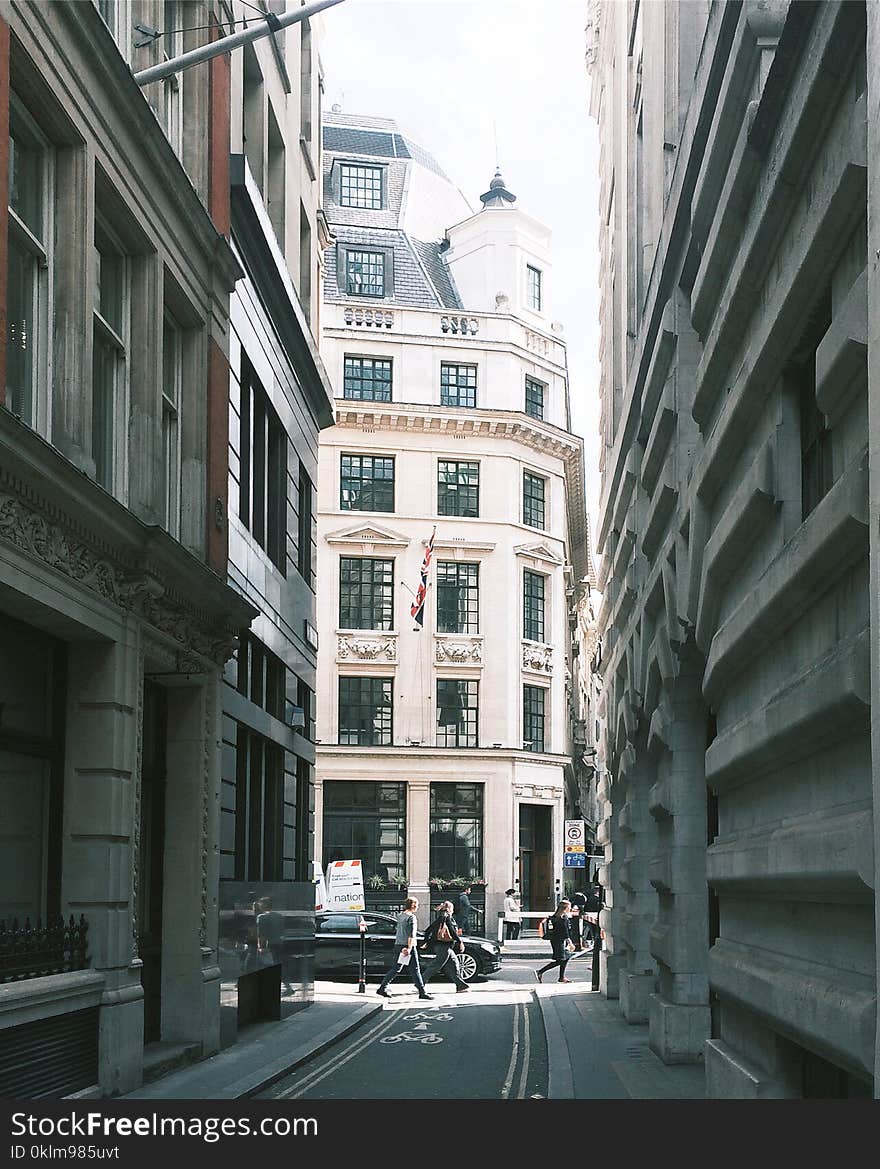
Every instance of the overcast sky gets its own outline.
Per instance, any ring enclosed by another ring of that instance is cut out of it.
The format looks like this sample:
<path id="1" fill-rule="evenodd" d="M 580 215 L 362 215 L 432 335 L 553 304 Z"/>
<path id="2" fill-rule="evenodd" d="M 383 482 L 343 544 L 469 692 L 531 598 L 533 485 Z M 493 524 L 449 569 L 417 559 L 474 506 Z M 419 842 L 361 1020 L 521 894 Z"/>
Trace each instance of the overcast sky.
<path id="1" fill-rule="evenodd" d="M 587 0 L 351 0 L 323 12 L 324 37 L 320 53 L 324 64 L 326 108 L 339 102 L 344 112 L 395 118 L 433 155 L 476 211 L 499 161 L 508 188 L 517 196 L 517 206 L 548 225 L 553 233 L 553 289 L 549 311 L 564 327 L 568 350 L 573 429 L 584 437 L 587 506 L 595 532 L 598 498 L 598 167 L 597 127 L 588 115 L 589 84 L 584 62 Z"/>

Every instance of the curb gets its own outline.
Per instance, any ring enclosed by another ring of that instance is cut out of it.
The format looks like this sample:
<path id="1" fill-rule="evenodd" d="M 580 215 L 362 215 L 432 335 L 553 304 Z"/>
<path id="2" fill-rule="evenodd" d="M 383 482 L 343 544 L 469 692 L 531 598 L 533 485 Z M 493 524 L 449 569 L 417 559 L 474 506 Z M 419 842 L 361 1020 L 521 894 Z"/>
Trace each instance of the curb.
<path id="1" fill-rule="evenodd" d="M 554 996 L 541 996 L 535 987 L 533 991 L 542 1015 L 547 1046 L 548 1070 L 548 1099 L 574 1099 L 574 1087 L 570 1056 L 563 1026 L 556 1009 Z"/>
<path id="2" fill-rule="evenodd" d="M 316 1057 L 355 1031 L 374 1015 L 382 1012 L 383 1003 L 365 1004 L 359 1008 L 356 1017 L 348 1019 L 328 1028 L 319 1040 L 308 1046 L 301 1047 L 295 1055 L 289 1055 L 268 1065 L 259 1073 L 235 1082 L 229 1098 L 236 1099 L 251 1097 L 269 1087 L 300 1066 Z"/>

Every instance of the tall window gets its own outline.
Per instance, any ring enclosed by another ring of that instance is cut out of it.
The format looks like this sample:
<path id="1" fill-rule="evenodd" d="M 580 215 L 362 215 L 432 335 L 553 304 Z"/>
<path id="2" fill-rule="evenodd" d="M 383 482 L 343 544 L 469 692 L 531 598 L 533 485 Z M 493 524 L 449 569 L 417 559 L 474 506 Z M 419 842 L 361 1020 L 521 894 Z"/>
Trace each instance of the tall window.
<path id="1" fill-rule="evenodd" d="M 529 570 L 525 570 L 523 581 L 523 637 L 532 641 L 545 642 L 545 577 Z"/>
<path id="2" fill-rule="evenodd" d="M 354 676 L 340 676 L 339 681 L 339 743 L 350 745 L 391 745 L 393 728 L 392 721 L 392 678 Z"/>
<path id="3" fill-rule="evenodd" d="M 523 521 L 526 525 L 541 529 L 545 529 L 545 502 L 546 480 L 542 477 L 538 476 L 526 471 L 523 475 Z"/>
<path id="4" fill-rule="evenodd" d="M 523 685 L 523 748 L 533 752 L 543 752 L 545 748 L 545 704 L 546 688 L 532 685 Z"/>
<path id="5" fill-rule="evenodd" d="M 107 26 L 114 38 L 122 54 L 127 60 L 129 55 L 129 40 L 130 2 L 122 2 L 122 0 L 93 0 Z"/>
<path id="6" fill-rule="evenodd" d="M 118 467 L 123 451 L 126 408 L 126 365 L 130 315 L 130 266 L 122 247 L 109 228 L 96 219 L 93 261 L 94 287 L 92 398 L 92 451 L 97 482 L 111 491 L 117 485 Z"/>
<path id="7" fill-rule="evenodd" d="M 378 167 L 348 164 L 340 164 L 340 202 L 342 206 L 372 209 L 382 209 L 382 168 Z"/>
<path id="8" fill-rule="evenodd" d="M 436 745 L 448 747 L 476 747 L 478 743 L 478 682 L 474 680 L 462 680 L 438 679 L 436 699 L 437 715 L 437 734 Z"/>
<path id="9" fill-rule="evenodd" d="M 340 595 L 339 628 L 346 629 L 393 630 L 393 559 L 384 559 L 340 557 Z"/>
<path id="10" fill-rule="evenodd" d="M 390 402 L 392 393 L 392 361 L 388 359 L 346 356 L 344 362 L 344 398 L 348 399 Z"/>
<path id="11" fill-rule="evenodd" d="M 438 514 L 448 516 L 475 517 L 479 516 L 479 462 L 438 460 Z"/>
<path id="12" fill-rule="evenodd" d="M 527 376 L 525 382 L 525 411 L 527 415 L 543 420 L 545 415 L 545 384 Z"/>
<path id="13" fill-rule="evenodd" d="M 287 436 L 276 413 L 247 360 L 243 357 L 241 375 L 241 470 L 239 515 L 243 523 L 279 570 L 285 570 L 287 505 Z"/>
<path id="14" fill-rule="evenodd" d="M 237 880 L 280 881 L 284 879 L 284 749 L 238 723 L 237 733 L 236 764 L 235 876 Z"/>
<path id="15" fill-rule="evenodd" d="M 541 311 L 542 307 L 542 273 L 539 269 L 527 264 L 527 298 L 528 306 L 534 310 Z"/>
<path id="16" fill-rule="evenodd" d="M 161 121 L 166 135 L 178 156 L 182 157 L 183 129 L 183 95 L 184 73 L 178 73 L 161 80 L 162 96 Z M 179 0 L 164 0 L 163 33 L 161 43 L 164 59 L 168 60 L 178 56 L 183 52 L 184 5 Z"/>
<path id="17" fill-rule="evenodd" d="M 406 784 L 359 781 L 327 781 L 323 784 L 323 867 L 337 860 L 361 859 L 365 879 L 377 875 L 385 881 L 406 877 Z"/>
<path id="18" fill-rule="evenodd" d="M 167 531 L 176 538 L 179 534 L 180 524 L 180 414 L 182 371 L 182 331 L 173 317 L 166 311 L 163 324 L 162 432 L 163 482 L 164 503 L 163 508 L 163 522 Z"/>
<path id="19" fill-rule="evenodd" d="M 342 454 L 341 459 L 340 494 L 340 509 L 347 510 L 394 512 L 394 500 L 395 461 L 393 456 L 377 456 Z"/>
<path id="20" fill-rule="evenodd" d="M 447 879 L 457 876 L 470 878 L 482 875 L 483 801 L 483 785 L 471 783 L 432 783 L 430 790 L 430 875 Z"/>
<path id="21" fill-rule="evenodd" d="M 298 546 L 297 565 L 299 573 L 306 584 L 312 589 L 315 575 L 316 543 L 316 519 L 314 503 L 314 486 L 304 466 L 300 464 L 298 492 Z"/>
<path id="22" fill-rule="evenodd" d="M 479 632 L 479 565 L 474 563 L 448 562 L 438 561 L 436 581 L 437 597 L 437 632 L 474 634 Z"/>
<path id="23" fill-rule="evenodd" d="M 10 105 L 9 158 L 6 404 L 29 425 L 37 425 L 40 409 L 48 391 L 47 365 L 50 330 L 50 292 L 53 208 L 52 202 L 51 153 L 47 142 L 14 97 Z"/>
<path id="24" fill-rule="evenodd" d="M 237 690 L 247 699 L 277 719 L 284 720 L 286 697 L 287 669 L 283 660 L 273 653 L 257 638 L 248 631 L 241 634 L 237 658 Z"/>
<path id="25" fill-rule="evenodd" d="M 476 407 L 477 369 L 476 365 L 441 363 L 441 405 L 455 407 Z"/>
<path id="26" fill-rule="evenodd" d="M 346 291 L 352 295 L 381 297 L 385 295 L 385 256 L 382 252 L 347 250 L 345 268 Z"/>

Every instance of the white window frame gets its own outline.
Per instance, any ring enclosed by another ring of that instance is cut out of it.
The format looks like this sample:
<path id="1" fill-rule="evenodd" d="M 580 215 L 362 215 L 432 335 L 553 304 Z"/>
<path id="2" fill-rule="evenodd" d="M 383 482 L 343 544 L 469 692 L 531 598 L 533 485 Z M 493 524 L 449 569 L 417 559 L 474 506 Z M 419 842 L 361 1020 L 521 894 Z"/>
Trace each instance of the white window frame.
<path id="1" fill-rule="evenodd" d="M 529 309 L 536 312 L 543 312 L 544 291 L 543 284 L 543 270 L 532 264 L 527 263 L 526 268 L 526 304 Z M 537 277 L 537 305 L 532 303 L 531 273 L 535 273 Z"/>
<path id="2" fill-rule="evenodd" d="M 131 38 L 131 5 L 130 0 L 110 0 L 112 7 L 112 16 L 109 22 L 102 11 L 101 0 L 93 0 L 94 5 L 117 45 L 121 54 L 125 60 L 129 61 Z"/>
<path id="3" fill-rule="evenodd" d="M 31 376 L 29 417 L 22 416 L 23 421 L 45 437 L 50 439 L 51 401 L 51 350 L 54 258 L 54 152 L 50 143 L 17 95 L 10 91 L 10 137 L 12 133 L 11 121 L 18 120 L 43 152 L 43 165 L 41 179 L 43 241 L 38 239 L 8 204 L 8 235 L 24 250 L 32 256 L 35 266 L 33 318 L 36 324 L 37 342 L 33 352 L 33 367 Z M 7 389 L 4 385 L 3 392 L 5 401 Z"/>
<path id="4" fill-rule="evenodd" d="M 109 425 L 111 448 L 109 481 L 102 483 L 98 476 L 97 453 L 94 448 L 95 370 L 95 348 L 93 343 L 92 364 L 92 405 L 93 413 L 92 430 L 93 446 L 92 455 L 95 461 L 95 479 L 108 491 L 125 502 L 128 458 L 126 435 L 126 423 L 129 411 L 129 368 L 131 329 L 131 262 L 128 252 L 106 220 L 96 210 L 94 230 L 101 232 L 120 259 L 121 310 L 120 314 L 121 332 L 117 330 L 102 314 L 98 303 L 93 303 L 93 334 L 117 352 L 117 358 L 113 377 L 112 398 L 112 417 Z M 93 245 L 97 251 L 97 240 Z"/>
<path id="5" fill-rule="evenodd" d="M 163 466 L 163 525 L 170 535 L 179 539 L 180 531 L 181 476 L 181 412 L 184 350 L 183 341 L 183 328 L 167 307 L 163 314 L 162 386 L 161 407 L 162 462 Z M 166 376 L 167 339 L 170 330 L 174 351 L 170 387 Z"/>

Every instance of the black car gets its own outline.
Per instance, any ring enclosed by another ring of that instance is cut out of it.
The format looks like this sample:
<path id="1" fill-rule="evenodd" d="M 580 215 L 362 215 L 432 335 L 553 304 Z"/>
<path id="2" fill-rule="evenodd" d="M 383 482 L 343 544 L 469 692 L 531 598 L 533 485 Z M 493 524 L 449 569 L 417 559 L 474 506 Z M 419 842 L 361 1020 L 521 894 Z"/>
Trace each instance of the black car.
<path id="1" fill-rule="evenodd" d="M 315 914 L 315 977 L 328 980 L 344 977 L 359 977 L 360 947 L 359 920 L 367 922 L 365 934 L 366 976 L 380 977 L 388 970 L 395 952 L 396 918 L 385 914 L 366 911 L 361 913 L 353 912 L 324 912 Z M 466 950 L 459 955 L 462 978 L 468 982 L 479 975 L 486 975 L 499 971 L 501 964 L 500 946 L 488 938 L 465 935 L 462 939 Z M 419 960 L 422 965 L 435 954 L 432 947 L 419 951 Z"/>

